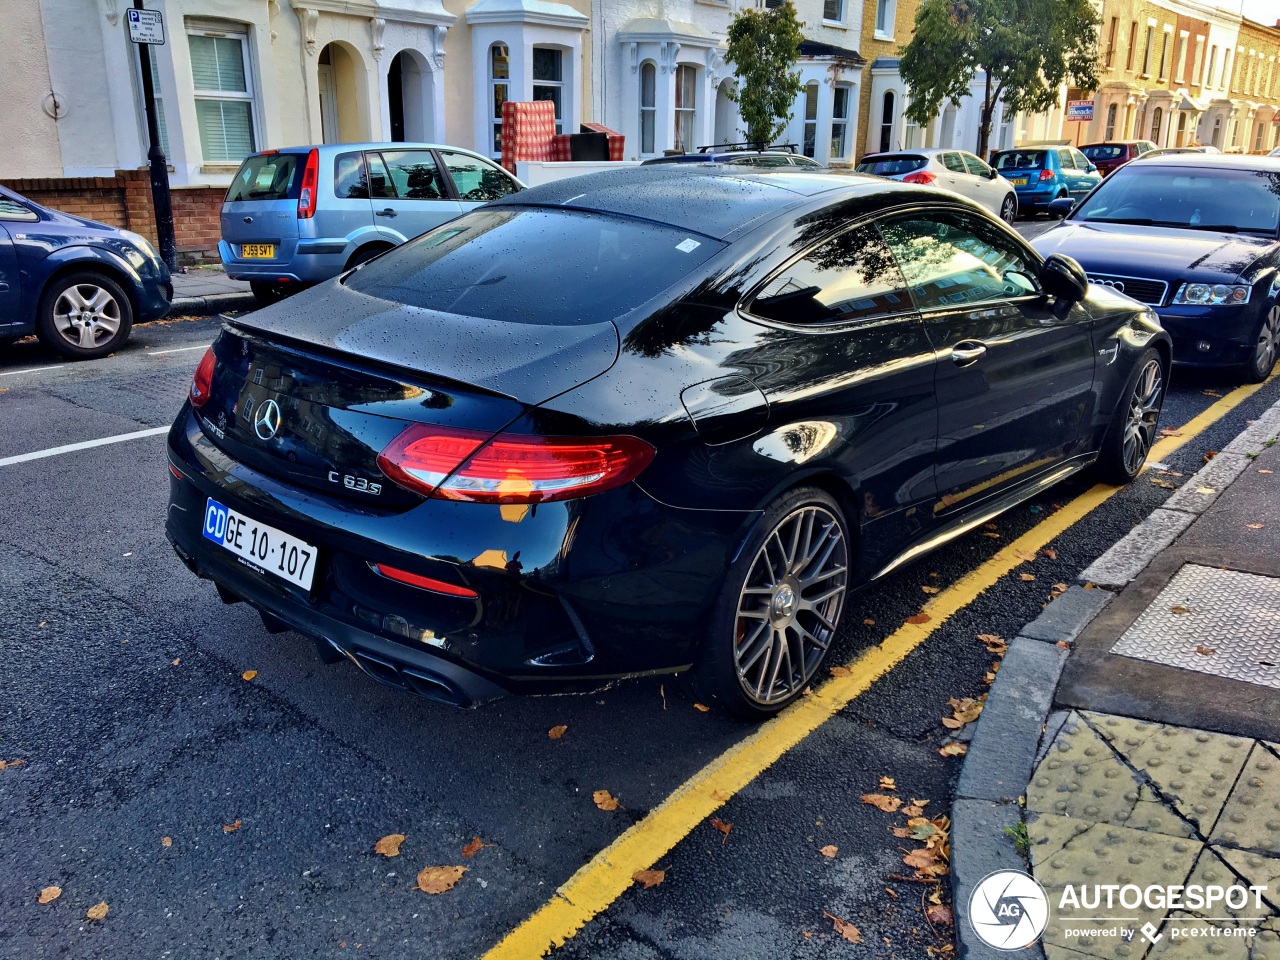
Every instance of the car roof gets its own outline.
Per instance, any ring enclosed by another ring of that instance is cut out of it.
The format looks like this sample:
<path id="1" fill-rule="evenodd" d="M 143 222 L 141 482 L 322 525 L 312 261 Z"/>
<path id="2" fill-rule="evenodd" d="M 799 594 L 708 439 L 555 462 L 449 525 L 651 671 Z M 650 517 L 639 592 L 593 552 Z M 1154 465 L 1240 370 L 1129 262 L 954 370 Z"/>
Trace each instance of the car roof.
<path id="1" fill-rule="evenodd" d="M 1280 174 L 1280 158 L 1250 155 L 1232 154 L 1197 153 L 1162 154 L 1155 156 L 1145 156 L 1140 158 L 1144 168 L 1161 165 L 1215 169 L 1267 171 Z"/>
<path id="2" fill-rule="evenodd" d="M 250 156 L 277 153 L 283 154 L 306 153 L 313 149 L 329 153 L 367 150 L 437 149 L 463 153 L 475 156 L 484 156 L 470 149 L 446 144 L 418 142 L 342 142 L 344 143 L 326 144 L 294 145 L 258 151 Z"/>
<path id="3" fill-rule="evenodd" d="M 863 160 L 899 156 L 933 156 L 945 153 L 971 153 L 971 151 L 956 147 L 942 148 L 933 148 L 907 149 L 888 151 L 881 151 L 864 155 Z"/>
<path id="4" fill-rule="evenodd" d="M 895 191 L 918 192 L 916 185 L 901 185 L 877 177 L 797 168 L 779 168 L 766 171 L 712 164 L 661 164 L 605 171 L 554 181 L 490 202 L 485 209 L 506 206 L 533 206 L 569 208 L 650 220 L 722 240 L 756 222 L 802 204 L 821 194 L 841 190 L 853 195 Z"/>
<path id="5" fill-rule="evenodd" d="M 1102 146 L 1129 146 L 1141 143 L 1148 143 L 1153 141 L 1139 139 L 1133 140 L 1109 140 L 1093 142 L 1082 145 L 1078 148 L 1082 150 L 1089 147 Z"/>

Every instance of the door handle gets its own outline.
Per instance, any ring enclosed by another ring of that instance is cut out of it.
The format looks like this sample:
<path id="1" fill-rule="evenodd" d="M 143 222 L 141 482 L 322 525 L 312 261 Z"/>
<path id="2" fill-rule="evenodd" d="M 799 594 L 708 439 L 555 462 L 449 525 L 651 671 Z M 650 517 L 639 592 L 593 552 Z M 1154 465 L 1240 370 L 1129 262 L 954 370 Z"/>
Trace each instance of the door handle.
<path id="1" fill-rule="evenodd" d="M 376 212 L 376 216 L 388 217 L 393 218 L 397 216 L 397 212 L 391 208 L 387 208 Z"/>
<path id="2" fill-rule="evenodd" d="M 963 367 L 973 364 L 983 356 L 987 350 L 986 345 L 979 341 L 963 341 L 952 348 L 951 358 L 957 366 Z"/>

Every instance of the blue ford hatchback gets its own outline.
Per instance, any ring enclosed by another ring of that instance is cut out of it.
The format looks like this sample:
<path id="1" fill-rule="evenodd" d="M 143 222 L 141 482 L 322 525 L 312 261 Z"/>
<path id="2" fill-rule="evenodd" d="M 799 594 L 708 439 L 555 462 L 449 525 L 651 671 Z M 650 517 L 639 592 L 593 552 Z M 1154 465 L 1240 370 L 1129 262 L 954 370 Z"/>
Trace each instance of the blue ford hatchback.
<path id="1" fill-rule="evenodd" d="M 523 184 L 490 159 L 456 147 L 407 143 L 313 145 L 260 152 L 245 159 L 235 176 L 222 205 L 220 257 L 228 276 L 249 282 L 260 302 L 272 302 L 291 290 L 326 280 L 488 201 L 523 189 Z"/>
<path id="2" fill-rule="evenodd" d="M 1046 146 L 1031 148 L 1018 148 L 996 152 L 991 159 L 991 165 L 1013 185 L 1017 194 L 1019 210 L 1031 215 L 1041 211 L 1048 212 L 1051 201 L 1062 198 L 1080 199 L 1103 179 L 1095 165 L 1077 149 L 1067 146 Z"/>

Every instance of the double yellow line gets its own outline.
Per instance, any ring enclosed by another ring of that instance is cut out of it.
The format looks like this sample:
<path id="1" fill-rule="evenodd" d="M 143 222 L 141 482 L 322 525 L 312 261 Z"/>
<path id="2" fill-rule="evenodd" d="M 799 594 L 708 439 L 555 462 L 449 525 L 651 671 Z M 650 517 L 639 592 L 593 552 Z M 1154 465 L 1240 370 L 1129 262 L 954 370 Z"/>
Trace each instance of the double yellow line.
<path id="1" fill-rule="evenodd" d="M 608 908 L 631 885 L 634 872 L 652 867 L 681 840 L 746 785 L 901 662 L 951 617 L 1024 562 L 1017 554 L 1035 553 L 1124 488 L 1098 484 L 1075 498 L 924 604 L 921 611 L 930 618 L 927 623 L 905 624 L 849 665 L 849 673 L 833 677 L 704 767 L 569 878 L 544 905 L 484 955 L 483 960 L 524 960 L 545 956 L 552 948 L 561 946 L 594 917 Z M 1165 436 L 1154 445 L 1149 459 L 1157 462 L 1171 455 L 1262 388 L 1265 383 L 1235 389 L 1181 427 L 1177 436 Z"/>

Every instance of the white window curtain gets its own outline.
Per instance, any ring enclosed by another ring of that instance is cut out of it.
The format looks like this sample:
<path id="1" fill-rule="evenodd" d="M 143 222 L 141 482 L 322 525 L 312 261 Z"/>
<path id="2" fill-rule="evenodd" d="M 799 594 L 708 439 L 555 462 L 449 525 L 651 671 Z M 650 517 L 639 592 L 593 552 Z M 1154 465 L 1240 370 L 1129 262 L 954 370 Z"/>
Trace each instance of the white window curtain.
<path id="1" fill-rule="evenodd" d="M 204 162 L 213 163 L 237 163 L 256 150 L 254 128 L 253 95 L 250 72 L 247 66 L 245 36 L 192 33 L 188 37 L 195 96 L 196 116 Z"/>

